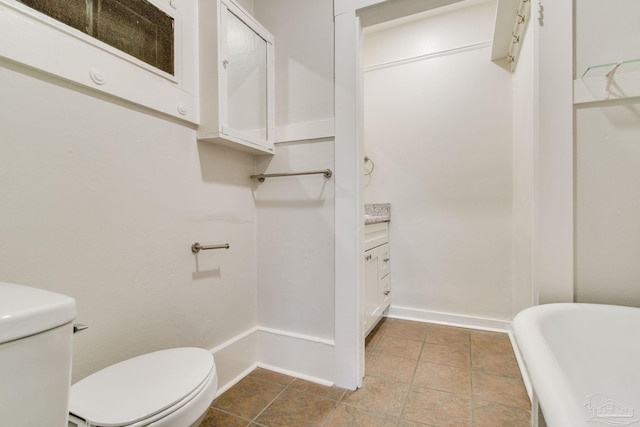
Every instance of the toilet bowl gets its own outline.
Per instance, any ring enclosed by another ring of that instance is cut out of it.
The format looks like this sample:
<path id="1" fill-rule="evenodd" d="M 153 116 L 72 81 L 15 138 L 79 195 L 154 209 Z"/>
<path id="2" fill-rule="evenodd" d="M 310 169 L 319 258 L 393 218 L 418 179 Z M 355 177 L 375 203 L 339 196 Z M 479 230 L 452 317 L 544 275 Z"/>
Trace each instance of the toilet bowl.
<path id="1" fill-rule="evenodd" d="M 175 348 L 153 352 L 135 357 L 105 368 L 85 378 L 71 386 L 69 405 L 69 427 L 137 427 L 141 426 L 164 427 L 197 427 L 204 418 L 217 390 L 217 377 L 216 368 L 212 354 L 204 349 L 196 348 Z"/>

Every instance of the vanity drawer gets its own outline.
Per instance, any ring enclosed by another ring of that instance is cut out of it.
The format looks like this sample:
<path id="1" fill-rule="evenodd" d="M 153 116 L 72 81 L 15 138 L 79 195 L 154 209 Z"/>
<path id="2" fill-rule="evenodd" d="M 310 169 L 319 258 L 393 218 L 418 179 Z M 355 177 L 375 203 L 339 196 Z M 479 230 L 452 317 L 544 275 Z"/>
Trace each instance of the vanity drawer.
<path id="1" fill-rule="evenodd" d="M 380 252 L 379 265 L 379 277 L 382 278 L 390 273 L 390 263 L 389 244 L 387 243 L 379 248 Z"/>
<path id="2" fill-rule="evenodd" d="M 365 225 L 364 246 L 365 251 L 373 248 L 379 246 L 388 242 L 388 222 L 377 223 L 369 224 Z"/>
<path id="3" fill-rule="evenodd" d="M 382 294 L 380 297 L 382 302 L 380 305 L 383 312 L 390 304 L 391 297 L 390 282 L 390 276 L 388 275 L 380 280 L 380 290 Z"/>

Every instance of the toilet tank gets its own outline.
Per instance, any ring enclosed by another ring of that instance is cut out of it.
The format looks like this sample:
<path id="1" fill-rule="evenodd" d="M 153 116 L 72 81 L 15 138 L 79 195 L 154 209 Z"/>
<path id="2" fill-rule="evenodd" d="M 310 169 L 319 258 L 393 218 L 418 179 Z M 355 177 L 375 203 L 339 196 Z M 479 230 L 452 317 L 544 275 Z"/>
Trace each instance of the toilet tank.
<path id="1" fill-rule="evenodd" d="M 73 321 L 76 316 L 76 305 L 72 298 L 44 290 L 8 283 L 0 282 L 0 426 L 23 427 L 43 426 L 66 427 L 67 423 L 71 368 Z"/>

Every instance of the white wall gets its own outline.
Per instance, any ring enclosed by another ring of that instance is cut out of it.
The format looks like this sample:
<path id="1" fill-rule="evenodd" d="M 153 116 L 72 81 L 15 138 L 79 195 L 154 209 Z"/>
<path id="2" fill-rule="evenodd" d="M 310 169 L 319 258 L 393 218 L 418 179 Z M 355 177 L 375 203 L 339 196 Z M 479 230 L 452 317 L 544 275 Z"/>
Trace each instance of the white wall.
<path id="1" fill-rule="evenodd" d="M 640 252 L 640 145 L 640 102 L 627 100 L 616 102 L 610 105 L 579 108 L 576 113 L 577 142 L 576 151 L 576 300 L 580 302 L 590 302 L 640 306 L 640 264 L 637 259 Z"/>
<path id="2" fill-rule="evenodd" d="M 640 249 L 640 145 L 640 103 L 636 98 L 577 106 L 576 111 L 576 274 L 575 296 L 577 301 L 640 306 L 640 265 L 637 260 Z M 576 3 L 576 76 L 580 76 L 588 66 L 639 58 L 637 47 L 640 41 L 636 18 L 640 12 L 640 3 L 630 0 L 610 2 L 587 0 Z M 618 70 L 617 78 L 623 78 L 624 66 Z"/>
<path id="3" fill-rule="evenodd" d="M 263 331 L 259 361 L 269 366 L 297 372 L 318 380 L 333 382 L 334 314 L 334 181 L 321 175 L 310 175 L 298 177 L 271 178 L 256 186 L 255 195 L 258 217 L 258 321 Z M 274 158 L 264 158 L 256 163 L 259 173 L 281 173 L 333 169 L 333 139 L 277 145 Z"/>
<path id="4" fill-rule="evenodd" d="M 333 38 L 333 0 L 260 0 L 255 2 L 254 15 L 274 36 L 275 41 L 276 81 L 276 132 L 278 141 L 291 141 L 302 140 L 313 137 L 333 137 L 334 97 L 333 67 L 334 63 Z"/>
<path id="5" fill-rule="evenodd" d="M 495 12 L 495 2 L 488 0 L 468 0 L 450 5 L 369 27 L 365 28 L 365 44 L 363 54 L 363 62 L 365 67 L 392 61 L 402 60 L 416 56 L 436 53 L 474 43 L 491 41 L 493 34 L 493 23 Z"/>
<path id="6" fill-rule="evenodd" d="M 197 143 L 194 129 L 162 116 L 96 94 L 8 62 L 0 61 L 0 88 L 4 101 L 0 106 L 0 280 L 19 283 L 63 293 L 75 298 L 78 305 L 78 321 L 89 325 L 89 329 L 74 337 L 73 381 L 110 364 L 141 353 L 176 346 L 195 346 L 225 350 L 224 342 L 255 328 L 257 321 L 256 250 L 256 216 L 250 176 L 255 170 L 252 156 L 204 143 Z M 221 387 L 256 362 L 255 344 L 250 344 L 238 354 L 226 353 L 217 359 Z M 229 242 L 230 250 L 208 251 L 194 256 L 189 248 L 195 240 L 205 244 Z"/>
<path id="7" fill-rule="evenodd" d="M 582 0 L 575 5 L 576 24 L 575 47 L 575 69 L 576 77 L 580 77 L 588 66 L 611 63 L 623 60 L 637 59 L 640 55 L 638 53 L 638 43 L 640 36 L 637 26 L 637 17 L 640 12 L 640 3 L 633 0 L 620 0 L 613 3 L 601 0 Z"/>
<path id="8" fill-rule="evenodd" d="M 490 43 L 476 48 L 365 73 L 365 154 L 374 160 L 376 167 L 365 186 L 365 202 L 390 202 L 392 213 L 390 236 L 392 257 L 392 309 L 407 308 L 417 313 L 434 312 L 497 320 L 510 320 L 512 309 L 511 293 L 512 161 L 511 135 L 512 127 L 511 74 L 490 61 Z M 488 41 L 492 38 L 495 3 L 487 2 L 435 16 L 365 36 L 365 67 L 379 63 L 411 56 Z"/>
<path id="9" fill-rule="evenodd" d="M 340 326 L 334 324 L 335 291 L 334 248 L 335 244 L 334 203 L 335 177 L 326 180 L 322 175 L 274 178 L 254 186 L 258 221 L 258 319 L 261 329 L 259 358 L 261 364 L 284 371 L 293 371 L 313 379 L 331 383 L 335 381 L 335 328 Z M 329 0 L 261 0 L 254 3 L 254 16 L 274 35 L 276 66 L 276 124 L 280 134 L 297 139 L 276 145 L 275 156 L 258 158 L 257 171 L 261 173 L 280 173 L 334 169 L 333 112 L 333 2 Z"/>
<path id="10" fill-rule="evenodd" d="M 334 289 L 333 285 L 334 275 L 333 262 L 334 228 L 333 181 L 321 175 L 310 175 L 298 177 L 271 178 L 256 186 L 255 195 L 258 214 L 258 246 L 260 253 L 258 267 L 259 324 L 263 327 L 279 329 L 329 340 L 333 340 Z M 257 163 L 257 170 L 261 173 L 274 173 L 333 169 L 333 140 L 316 140 L 311 142 L 279 144 L 274 158 L 261 158 Z"/>
<path id="11" fill-rule="evenodd" d="M 561 2 L 544 0 L 533 6 L 531 23 L 534 27 L 534 92 L 534 127 L 535 143 L 534 176 L 534 216 L 533 255 L 534 287 L 539 303 L 573 302 L 574 268 L 574 227 L 573 182 L 574 174 L 572 86 L 573 54 L 573 2 Z"/>
<path id="12" fill-rule="evenodd" d="M 513 282 L 512 291 L 513 315 L 534 304 L 533 257 L 534 197 L 534 161 L 535 157 L 534 120 L 535 115 L 534 58 L 534 29 L 535 21 L 531 20 L 522 39 L 522 44 L 516 69 L 513 74 L 513 128 L 512 132 L 513 146 Z"/>

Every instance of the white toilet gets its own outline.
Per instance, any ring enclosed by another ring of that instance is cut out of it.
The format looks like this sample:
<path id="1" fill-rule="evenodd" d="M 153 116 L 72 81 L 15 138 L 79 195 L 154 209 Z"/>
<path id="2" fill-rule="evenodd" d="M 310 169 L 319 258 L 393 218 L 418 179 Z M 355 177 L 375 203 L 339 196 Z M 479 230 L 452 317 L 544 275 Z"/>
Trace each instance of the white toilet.
<path id="1" fill-rule="evenodd" d="M 0 426 L 22 427 L 47 426 L 63 427 L 67 425 L 68 409 L 68 394 L 71 373 L 73 321 L 76 316 L 76 305 L 72 298 L 38 289 L 0 282 Z"/>
<path id="2" fill-rule="evenodd" d="M 217 373 L 212 353 L 198 348 L 177 348 L 159 351 L 132 358 L 101 370 L 87 377 L 70 387 L 73 322 L 76 316 L 75 302 L 72 298 L 39 289 L 0 282 L 0 426 L 25 427 L 44 425 L 55 427 L 91 426 L 96 427 L 135 427 L 142 426 L 165 427 L 196 427 L 202 421 L 217 391 Z"/>
<path id="3" fill-rule="evenodd" d="M 86 427 L 100 426 L 119 427 L 123 426 L 184 427 L 198 426 L 204 417 L 217 392 L 217 374 L 212 353 L 199 348 L 175 348 L 146 354 L 129 359 L 103 369 L 74 384 L 71 388 L 68 427 Z"/>

